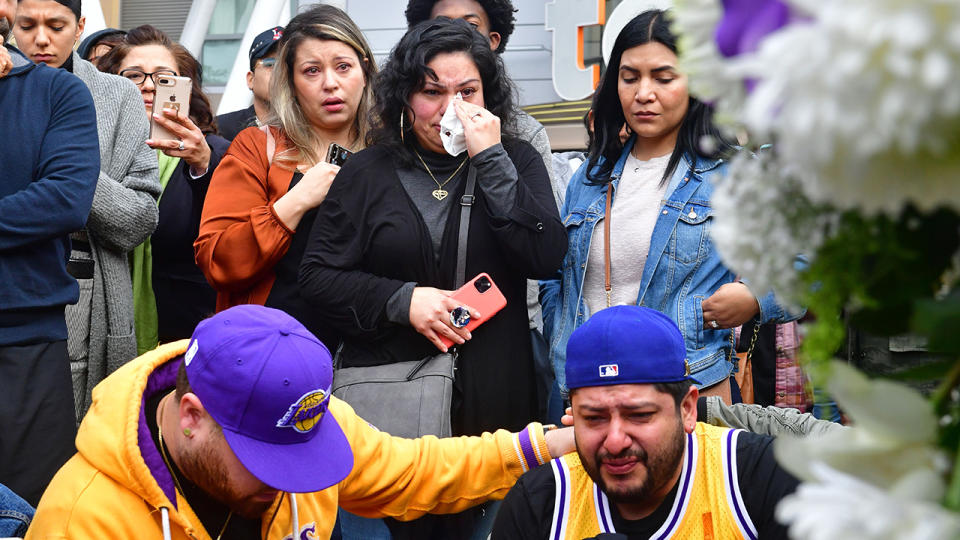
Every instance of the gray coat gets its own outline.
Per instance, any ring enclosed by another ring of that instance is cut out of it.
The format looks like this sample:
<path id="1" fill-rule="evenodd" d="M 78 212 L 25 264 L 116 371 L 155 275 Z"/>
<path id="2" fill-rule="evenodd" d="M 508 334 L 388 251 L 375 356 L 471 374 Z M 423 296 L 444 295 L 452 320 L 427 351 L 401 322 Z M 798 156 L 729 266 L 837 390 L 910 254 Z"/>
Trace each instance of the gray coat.
<path id="1" fill-rule="evenodd" d="M 94 262 L 93 280 L 81 280 L 81 301 L 76 305 L 67 307 L 68 337 L 78 421 L 90 405 L 92 388 L 109 374 L 137 355 L 129 252 L 153 234 L 158 222 L 157 202 L 161 189 L 158 178 L 158 161 L 155 151 L 144 143 L 149 137 L 149 123 L 140 93 L 135 85 L 122 77 L 103 73 L 73 53 L 74 72 L 89 88 L 95 104 L 100 148 L 101 167 L 91 211 L 86 226 Z"/>

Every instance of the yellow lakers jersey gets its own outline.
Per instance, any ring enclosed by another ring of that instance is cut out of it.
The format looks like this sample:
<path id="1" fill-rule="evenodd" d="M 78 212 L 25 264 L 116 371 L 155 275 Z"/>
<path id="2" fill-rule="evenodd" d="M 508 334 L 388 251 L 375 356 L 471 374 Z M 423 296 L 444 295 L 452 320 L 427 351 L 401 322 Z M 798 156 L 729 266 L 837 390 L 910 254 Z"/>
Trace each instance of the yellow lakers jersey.
<path id="1" fill-rule="evenodd" d="M 677 494 L 667 518 L 651 539 L 757 539 L 757 531 L 746 511 L 739 489 L 736 458 L 737 438 L 741 430 L 735 430 L 697 423 L 694 433 L 686 435 L 686 444 Z M 553 520 L 550 540 L 579 540 L 596 536 L 601 533 L 615 533 L 608 498 L 589 477 L 576 453 L 571 453 L 551 461 L 556 485 Z"/>

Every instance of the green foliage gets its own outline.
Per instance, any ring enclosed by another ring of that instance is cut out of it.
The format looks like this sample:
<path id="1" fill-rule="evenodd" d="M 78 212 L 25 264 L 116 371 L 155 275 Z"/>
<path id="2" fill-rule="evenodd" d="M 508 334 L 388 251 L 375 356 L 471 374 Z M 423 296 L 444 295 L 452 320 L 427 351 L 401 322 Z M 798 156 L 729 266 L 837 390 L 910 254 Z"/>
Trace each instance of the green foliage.
<path id="1" fill-rule="evenodd" d="M 841 315 L 847 313 L 851 325 L 875 335 L 890 336 L 902 334 L 912 330 L 935 340 L 939 351 L 960 353 L 960 296 L 950 301 L 934 302 L 934 295 L 942 286 L 942 281 L 960 244 L 960 215 L 944 208 L 923 214 L 910 205 L 895 218 L 885 216 L 865 217 L 853 211 L 841 214 L 828 233 L 828 239 L 815 255 L 804 277 L 808 292 L 804 301 L 817 320 L 805 338 L 804 354 L 813 371 L 827 363 L 843 345 L 847 327 Z"/>

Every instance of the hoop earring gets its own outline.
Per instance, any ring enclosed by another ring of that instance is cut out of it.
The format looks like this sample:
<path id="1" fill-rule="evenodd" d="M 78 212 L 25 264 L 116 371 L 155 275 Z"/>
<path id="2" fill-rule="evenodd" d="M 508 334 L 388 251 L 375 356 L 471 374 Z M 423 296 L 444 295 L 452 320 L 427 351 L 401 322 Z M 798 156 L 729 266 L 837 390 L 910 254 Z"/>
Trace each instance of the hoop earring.
<path id="1" fill-rule="evenodd" d="M 404 121 L 405 111 L 401 109 L 400 120 L 400 131 L 401 143 L 405 145 L 404 134 Z"/>

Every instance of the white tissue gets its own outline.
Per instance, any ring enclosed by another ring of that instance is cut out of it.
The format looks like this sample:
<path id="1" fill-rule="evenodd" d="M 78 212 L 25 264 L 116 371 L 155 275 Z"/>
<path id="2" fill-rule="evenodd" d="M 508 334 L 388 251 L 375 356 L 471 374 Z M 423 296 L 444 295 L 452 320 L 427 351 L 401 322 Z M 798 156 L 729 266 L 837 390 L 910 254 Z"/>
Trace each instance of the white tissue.
<path id="1" fill-rule="evenodd" d="M 463 153 L 466 149 L 466 143 L 463 125 L 456 114 L 454 103 L 452 100 L 448 105 L 446 110 L 440 122 L 440 135 L 444 149 L 452 156 L 457 156 Z M 462 95 L 458 92 L 453 100 L 462 100 Z"/>

